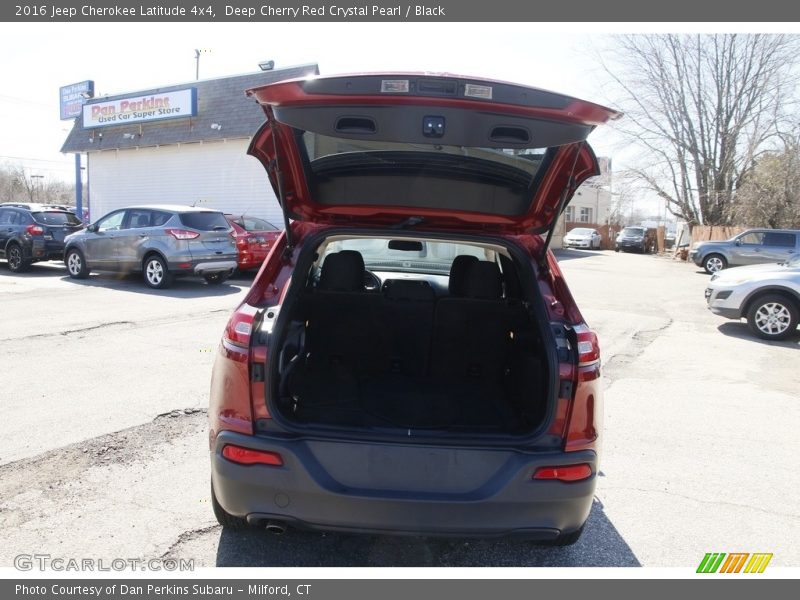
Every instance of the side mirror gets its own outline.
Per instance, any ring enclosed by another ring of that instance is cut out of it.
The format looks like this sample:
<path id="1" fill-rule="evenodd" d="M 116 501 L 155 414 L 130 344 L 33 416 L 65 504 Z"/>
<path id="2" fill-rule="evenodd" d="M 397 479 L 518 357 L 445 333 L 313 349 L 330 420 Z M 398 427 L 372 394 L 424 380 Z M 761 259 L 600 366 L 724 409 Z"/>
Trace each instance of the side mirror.
<path id="1" fill-rule="evenodd" d="M 87 231 L 89 232 L 96 233 L 98 230 L 98 228 L 96 224 L 92 224 L 87 227 Z"/>
<path id="2" fill-rule="evenodd" d="M 736 239 L 734 243 L 736 246 L 740 246 L 742 245 L 742 241 L 740 239 Z"/>

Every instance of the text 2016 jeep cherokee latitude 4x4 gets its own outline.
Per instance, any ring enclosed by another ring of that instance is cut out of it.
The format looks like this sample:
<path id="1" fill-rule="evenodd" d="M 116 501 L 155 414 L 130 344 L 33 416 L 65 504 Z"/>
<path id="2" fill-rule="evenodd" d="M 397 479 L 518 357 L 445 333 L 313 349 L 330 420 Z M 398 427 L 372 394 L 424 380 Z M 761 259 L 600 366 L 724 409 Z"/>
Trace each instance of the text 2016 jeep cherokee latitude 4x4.
<path id="1" fill-rule="evenodd" d="M 267 118 L 248 150 L 263 163 L 285 213 L 287 226 L 260 270 L 248 295 L 227 324 L 213 371 L 209 412 L 213 504 L 218 521 L 231 528 L 256 523 L 278 531 L 287 526 L 328 530 L 466 536 L 516 535 L 561 545 L 577 541 L 590 510 L 597 472 L 601 407 L 600 364 L 597 336 L 588 329 L 547 246 L 557 219 L 581 182 L 598 173 L 596 158 L 585 140 L 595 127 L 619 115 L 612 110 L 574 98 L 511 84 L 446 76 L 358 75 L 283 82 L 247 91 L 264 108 Z"/>

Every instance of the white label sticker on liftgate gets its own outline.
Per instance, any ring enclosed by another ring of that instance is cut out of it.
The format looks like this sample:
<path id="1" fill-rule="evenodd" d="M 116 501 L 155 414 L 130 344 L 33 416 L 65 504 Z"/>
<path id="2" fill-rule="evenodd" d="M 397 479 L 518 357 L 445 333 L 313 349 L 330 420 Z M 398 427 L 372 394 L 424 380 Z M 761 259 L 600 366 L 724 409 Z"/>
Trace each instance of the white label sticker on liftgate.
<path id="1" fill-rule="evenodd" d="M 487 86 L 471 84 L 466 84 L 464 94 L 467 97 L 471 97 L 484 99 L 491 100 L 492 96 L 493 89 L 491 86 Z"/>
<path id="2" fill-rule="evenodd" d="M 409 93 L 409 80 L 382 80 L 381 85 L 381 93 Z"/>

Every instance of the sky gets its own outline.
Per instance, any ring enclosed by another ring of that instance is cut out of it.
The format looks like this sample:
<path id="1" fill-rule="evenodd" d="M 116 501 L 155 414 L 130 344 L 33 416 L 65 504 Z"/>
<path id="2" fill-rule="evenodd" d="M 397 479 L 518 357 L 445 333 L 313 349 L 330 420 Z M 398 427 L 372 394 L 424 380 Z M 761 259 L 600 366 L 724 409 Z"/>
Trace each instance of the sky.
<path id="1" fill-rule="evenodd" d="M 316 62 L 322 74 L 391 70 L 446 72 L 511 81 L 557 91 L 601 102 L 590 81 L 595 67 L 590 58 L 592 35 L 547 34 L 535 31 L 530 24 L 483 25 L 479 24 L 416 24 L 342 23 L 150 24 L 132 23 L 93 24 L 69 23 L 20 24 L 0 23 L 0 132 L 0 162 L 21 163 L 36 174 L 71 181 L 74 176 L 73 157 L 60 154 L 60 148 L 73 121 L 59 121 L 58 87 L 89 79 L 94 80 L 96 97 L 191 81 L 195 78 L 195 48 L 206 50 L 200 57 L 200 79 L 258 71 L 257 62 L 271 58 L 277 68 Z"/>
<path id="2" fill-rule="evenodd" d="M 644 25 L 499 23 L 203 23 L 197 24 L 91 23 L 0 23 L 0 164 L 23 165 L 30 174 L 70 182 L 74 181 L 74 157 L 59 152 L 73 121 L 59 121 L 58 87 L 72 83 L 94 79 L 96 96 L 112 95 L 195 80 L 195 48 L 204 50 L 200 60 L 200 79 L 211 78 L 258 71 L 257 63 L 271 58 L 277 68 L 316 62 L 322 74 L 392 70 L 445 72 L 510 81 L 555 91 L 618 108 L 610 98 L 595 56 L 603 51 L 611 31 L 684 30 L 692 26 Z M 624 164 L 626 151 L 608 127 L 593 132 L 589 139 L 598 155 L 611 156 L 617 169 Z M 727 30 L 725 23 L 703 29 Z"/>

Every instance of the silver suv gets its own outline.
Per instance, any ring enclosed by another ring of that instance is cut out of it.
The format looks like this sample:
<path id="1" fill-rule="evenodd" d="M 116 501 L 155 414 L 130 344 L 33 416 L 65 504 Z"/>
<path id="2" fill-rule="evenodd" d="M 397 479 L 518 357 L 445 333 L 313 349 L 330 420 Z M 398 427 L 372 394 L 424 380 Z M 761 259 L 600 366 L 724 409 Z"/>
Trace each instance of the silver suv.
<path id="1" fill-rule="evenodd" d="M 167 288 L 176 276 L 197 275 L 204 277 L 209 284 L 220 284 L 232 274 L 237 264 L 237 251 L 230 226 L 222 212 L 189 206 L 171 205 L 133 206 L 111 212 L 80 232 L 68 236 L 65 240 L 64 260 L 70 276 L 77 279 L 86 278 L 91 270 L 143 273 L 145 283 L 152 288 Z"/>
<path id="2" fill-rule="evenodd" d="M 696 243 L 690 253 L 690 257 L 697 266 L 703 267 L 707 273 L 712 274 L 728 267 L 754 264 L 783 262 L 800 252 L 800 230 L 751 229 L 724 241 L 708 241 Z"/>

